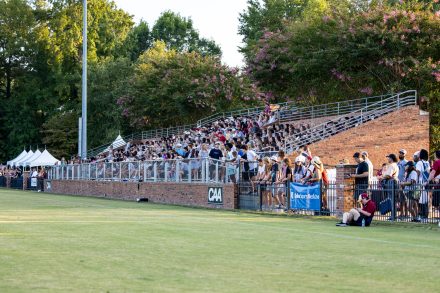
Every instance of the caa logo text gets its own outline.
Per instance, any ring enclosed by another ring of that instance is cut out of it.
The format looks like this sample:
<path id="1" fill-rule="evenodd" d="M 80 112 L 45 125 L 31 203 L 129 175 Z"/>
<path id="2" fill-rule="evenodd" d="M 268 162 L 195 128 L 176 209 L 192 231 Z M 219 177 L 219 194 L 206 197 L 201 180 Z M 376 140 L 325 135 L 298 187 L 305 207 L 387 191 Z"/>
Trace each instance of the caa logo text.
<path id="1" fill-rule="evenodd" d="M 208 203 L 215 204 L 222 204 L 223 202 L 223 192 L 222 187 L 209 187 L 208 190 Z"/>

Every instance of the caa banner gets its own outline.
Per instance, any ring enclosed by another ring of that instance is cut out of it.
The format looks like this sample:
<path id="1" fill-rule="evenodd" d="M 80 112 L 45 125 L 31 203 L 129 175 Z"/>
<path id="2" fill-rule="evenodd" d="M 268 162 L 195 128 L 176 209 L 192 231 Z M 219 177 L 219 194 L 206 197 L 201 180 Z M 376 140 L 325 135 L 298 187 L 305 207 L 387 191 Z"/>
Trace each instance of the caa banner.
<path id="1" fill-rule="evenodd" d="M 297 209 L 319 211 L 320 209 L 320 183 L 316 183 L 312 185 L 307 185 L 296 183 L 290 183 L 290 199 L 291 209 Z"/>

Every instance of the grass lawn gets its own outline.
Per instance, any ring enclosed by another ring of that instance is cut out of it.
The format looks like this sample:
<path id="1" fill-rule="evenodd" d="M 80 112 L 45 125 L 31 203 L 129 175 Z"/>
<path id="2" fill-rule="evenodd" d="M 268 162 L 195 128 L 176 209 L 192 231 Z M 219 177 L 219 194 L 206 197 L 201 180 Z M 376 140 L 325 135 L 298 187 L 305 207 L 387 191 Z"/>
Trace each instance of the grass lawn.
<path id="1" fill-rule="evenodd" d="M 335 221 L 275 216 L 223 211 L 217 211 L 150 204 L 53 195 L 0 189 L 0 292 L 285 292 L 299 291 L 342 292 L 440 292 L 440 229 L 433 226 L 423 226 L 379 224 L 369 228 L 351 227 L 343 228 L 335 227 Z"/>

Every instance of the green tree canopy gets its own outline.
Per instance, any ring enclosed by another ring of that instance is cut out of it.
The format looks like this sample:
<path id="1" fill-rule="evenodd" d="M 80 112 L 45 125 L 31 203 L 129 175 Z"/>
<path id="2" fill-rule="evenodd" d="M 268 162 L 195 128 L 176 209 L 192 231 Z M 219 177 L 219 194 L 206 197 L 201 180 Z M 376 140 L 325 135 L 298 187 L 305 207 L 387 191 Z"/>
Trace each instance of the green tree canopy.
<path id="1" fill-rule="evenodd" d="M 251 84 L 248 78 L 240 75 L 237 68 L 230 68 L 220 63 L 218 59 L 210 56 L 203 56 L 196 52 L 186 52 L 182 53 L 172 49 L 167 49 L 165 43 L 157 40 L 151 48 L 141 55 L 136 65 L 134 76 L 127 90 L 127 94 L 121 97 L 117 102 L 121 107 L 122 115 L 130 121 L 131 126 L 140 129 L 147 127 L 157 127 L 172 126 L 195 122 L 199 118 L 214 112 L 241 106 L 243 102 L 258 99 L 259 95 L 255 86 Z"/>
<path id="2" fill-rule="evenodd" d="M 194 27 L 191 18 L 185 18 L 171 11 L 165 11 L 157 20 L 152 29 L 151 36 L 154 41 L 160 40 L 165 42 L 168 49 L 173 49 L 182 52 L 197 52 L 203 55 L 221 56 L 221 48 L 213 41 L 200 37 L 198 32 Z"/>

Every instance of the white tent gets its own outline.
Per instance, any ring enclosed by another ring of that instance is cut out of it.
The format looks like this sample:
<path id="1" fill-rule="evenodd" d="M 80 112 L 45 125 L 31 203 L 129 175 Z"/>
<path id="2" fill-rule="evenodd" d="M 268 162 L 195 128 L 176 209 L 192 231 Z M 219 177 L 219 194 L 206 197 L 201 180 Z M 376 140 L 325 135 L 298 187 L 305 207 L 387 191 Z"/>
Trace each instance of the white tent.
<path id="1" fill-rule="evenodd" d="M 52 166 L 59 162 L 59 160 L 55 158 L 45 149 L 41 155 L 30 163 L 30 167 L 41 166 Z"/>
<path id="2" fill-rule="evenodd" d="M 16 164 L 14 163 L 20 160 L 26 156 L 27 155 L 27 151 L 25 150 L 23 150 L 22 153 L 12 160 L 7 162 L 7 165 L 12 166 Z"/>
<path id="3" fill-rule="evenodd" d="M 15 166 L 22 166 L 28 159 L 34 155 L 34 153 L 31 149 L 27 154 L 26 156 L 19 160 L 14 163 Z"/>
<path id="4" fill-rule="evenodd" d="M 100 153 L 105 153 L 109 151 L 110 150 L 110 146 L 112 146 L 114 150 L 115 149 L 121 147 L 127 144 L 121 136 L 120 134 L 119 134 L 112 144 L 103 151 Z"/>
<path id="5" fill-rule="evenodd" d="M 30 162 L 31 162 L 38 158 L 42 153 L 37 149 L 35 153 L 29 158 L 22 162 L 22 165 L 25 166 L 29 166 Z"/>

